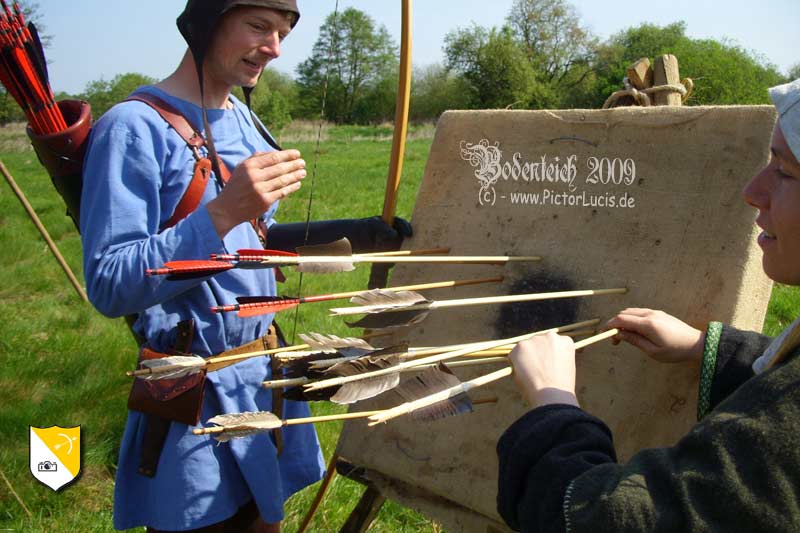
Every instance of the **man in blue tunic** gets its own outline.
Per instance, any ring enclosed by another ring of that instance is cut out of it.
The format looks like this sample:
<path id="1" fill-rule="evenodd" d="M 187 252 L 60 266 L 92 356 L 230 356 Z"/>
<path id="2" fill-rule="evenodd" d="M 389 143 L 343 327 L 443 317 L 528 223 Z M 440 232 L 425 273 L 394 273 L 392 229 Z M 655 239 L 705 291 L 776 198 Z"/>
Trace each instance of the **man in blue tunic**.
<path id="1" fill-rule="evenodd" d="M 177 281 L 145 276 L 145 271 L 177 258 L 207 258 L 210 254 L 262 247 L 256 228 L 266 229 L 267 246 L 291 249 L 305 241 L 305 224 L 275 224 L 274 216 L 279 200 L 298 190 L 306 167 L 297 150 L 280 150 L 246 105 L 230 94 L 233 87 L 253 88 L 267 63 L 279 56 L 281 43 L 300 17 L 295 0 L 189 0 L 177 23 L 190 46 L 174 73 L 159 83 L 137 89 L 137 94 L 156 97 L 202 130 L 209 143 L 200 150 L 212 160 L 216 154 L 223 164 L 214 164 L 214 179 L 209 180 L 195 209 L 175 222 L 173 216 L 192 179 L 196 155 L 157 110 L 140 101 L 127 101 L 114 107 L 95 124 L 86 157 L 80 218 L 87 289 L 92 303 L 106 316 L 137 315 L 132 329 L 152 350 L 166 353 L 178 346 L 202 357 L 227 351 L 267 335 L 273 316 L 248 318 L 210 312 L 212 306 L 233 301 L 239 295 L 276 295 L 274 271 L 234 269 L 211 278 Z M 143 457 L 152 456 L 148 441 L 150 416 L 133 410 L 129 414 L 121 446 L 115 489 L 114 525 L 118 530 L 146 525 L 149 531 L 223 530 L 278 531 L 286 498 L 319 479 L 324 469 L 316 434 L 310 425 L 294 426 L 283 431 L 283 451 L 279 455 L 274 437 L 264 433 L 218 445 L 208 436 L 193 436 L 190 424 L 168 422 L 152 468 L 142 468 Z M 221 413 L 273 410 L 271 393 L 260 386 L 271 374 L 269 358 L 252 358 L 207 375 L 200 417 L 201 422 Z M 309 240 L 322 243 L 345 235 L 355 241 L 354 249 L 374 248 L 377 242 L 398 242 L 399 232 L 374 219 L 312 223 Z M 309 416 L 306 404 L 287 401 L 283 409 L 285 418 Z M 178 323 L 194 323 L 190 333 L 178 331 Z M 218 178 L 224 168 L 232 169 L 227 182 Z"/>

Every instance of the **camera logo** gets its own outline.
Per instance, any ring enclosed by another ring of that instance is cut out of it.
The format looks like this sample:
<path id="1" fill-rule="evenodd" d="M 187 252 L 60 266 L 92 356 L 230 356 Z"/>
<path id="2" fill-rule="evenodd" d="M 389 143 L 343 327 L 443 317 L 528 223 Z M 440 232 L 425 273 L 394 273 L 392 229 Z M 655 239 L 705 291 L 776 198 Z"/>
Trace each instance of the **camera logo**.
<path id="1" fill-rule="evenodd" d="M 41 428 L 30 426 L 29 431 L 30 455 L 30 472 L 39 481 L 53 490 L 57 491 L 71 482 L 78 476 L 81 467 L 80 438 L 80 426 L 68 428 L 53 426 L 46 428 Z"/>
<path id="2" fill-rule="evenodd" d="M 37 472 L 53 472 L 57 471 L 58 467 L 56 462 L 50 461 L 44 461 L 37 464 Z"/>

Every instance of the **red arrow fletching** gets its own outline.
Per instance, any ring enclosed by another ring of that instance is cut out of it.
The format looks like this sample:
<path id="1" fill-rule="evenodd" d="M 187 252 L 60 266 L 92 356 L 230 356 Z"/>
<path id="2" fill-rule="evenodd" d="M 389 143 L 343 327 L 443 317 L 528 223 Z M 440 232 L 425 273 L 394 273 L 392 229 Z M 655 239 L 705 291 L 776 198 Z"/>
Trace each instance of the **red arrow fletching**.
<path id="1" fill-rule="evenodd" d="M 158 275 L 181 276 L 193 276 L 200 277 L 214 274 L 234 268 L 233 264 L 219 261 L 197 260 L 180 260 L 178 261 L 172 261 L 165 263 L 164 267 L 157 269 L 147 269 L 145 274 L 149 276 Z"/>
<path id="2" fill-rule="evenodd" d="M 257 249 L 237 249 L 237 254 L 241 256 L 281 256 L 294 257 L 298 256 L 298 254 L 286 251 L 279 250 L 263 249 L 265 250 Z"/>
<path id="3" fill-rule="evenodd" d="M 246 297 L 237 297 L 238 304 L 218 306 L 212 307 L 212 311 L 217 313 L 239 311 L 238 316 L 243 317 L 250 317 L 259 316 L 264 314 L 273 313 L 293 308 L 301 303 L 301 300 L 297 298 L 273 297 L 265 296 L 250 296 Z"/>
<path id="4" fill-rule="evenodd" d="M 265 301 L 247 302 L 242 302 L 242 300 L 256 299 L 260 297 L 250 297 L 248 298 L 237 298 L 237 301 L 240 301 L 238 316 L 245 318 L 263 315 L 263 314 L 274 313 L 294 308 L 300 304 L 300 300 L 295 298 L 290 299 L 277 297 L 273 302 L 268 300 L 269 297 L 263 297 Z"/>
<path id="5" fill-rule="evenodd" d="M 277 250 L 251 249 L 239 249 L 236 254 L 211 254 L 211 260 L 217 260 L 240 261 L 257 261 L 264 258 L 271 257 L 295 257 L 299 255 L 291 252 Z"/>

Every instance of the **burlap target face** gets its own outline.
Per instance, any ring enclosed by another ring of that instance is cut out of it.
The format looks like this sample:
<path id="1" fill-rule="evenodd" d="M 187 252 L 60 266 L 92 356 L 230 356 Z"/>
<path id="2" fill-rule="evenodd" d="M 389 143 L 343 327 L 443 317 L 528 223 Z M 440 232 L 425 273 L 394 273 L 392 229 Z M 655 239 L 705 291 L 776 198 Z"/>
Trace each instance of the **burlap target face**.
<path id="1" fill-rule="evenodd" d="M 430 292 L 431 299 L 628 286 L 628 294 L 432 312 L 425 322 L 385 343 L 407 339 L 414 347 L 502 338 L 591 318 L 606 320 L 625 307 L 660 308 L 702 328 L 712 319 L 751 329 L 761 329 L 772 284 L 761 270 L 761 254 L 756 243 L 755 210 L 740 199 L 743 186 L 766 162 L 775 113 L 771 106 L 734 106 L 726 107 L 621 108 L 610 110 L 447 112 L 440 119 L 413 215 L 414 237 L 403 244 L 409 248 L 449 246 L 452 254 L 540 255 L 540 263 L 497 266 L 452 265 L 432 270 L 423 266 L 397 265 L 391 285 L 504 274 L 504 283 Z M 470 394 L 475 398 L 497 396 L 497 405 L 476 407 L 473 413 L 425 424 L 404 417 L 370 429 L 363 423 L 347 422 L 337 451 L 355 465 L 364 466 L 390 497 L 424 510 L 446 527 L 457 530 L 467 523 L 491 523 L 501 528 L 495 510 L 497 465 L 495 447 L 500 434 L 527 409 L 509 378 Z M 673 444 L 695 421 L 699 369 L 654 363 L 630 347 L 602 343 L 588 348 L 578 358 L 578 396 L 583 408 L 609 423 L 622 461 L 643 448 Z M 391 399 L 381 397 L 358 405 L 359 410 L 392 407 Z M 464 381 L 495 369 L 456 369 L 455 373 Z"/>

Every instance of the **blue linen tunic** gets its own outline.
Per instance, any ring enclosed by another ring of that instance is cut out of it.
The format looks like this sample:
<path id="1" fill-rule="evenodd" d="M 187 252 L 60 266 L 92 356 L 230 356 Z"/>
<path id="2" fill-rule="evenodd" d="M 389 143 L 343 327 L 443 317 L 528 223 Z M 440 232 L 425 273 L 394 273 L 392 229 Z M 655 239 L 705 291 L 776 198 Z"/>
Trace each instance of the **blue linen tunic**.
<path id="1" fill-rule="evenodd" d="M 214 305 L 233 303 L 238 295 L 276 295 L 273 270 L 234 269 L 202 280 L 167 281 L 164 277 L 145 277 L 145 270 L 175 259 L 207 259 L 210 253 L 232 253 L 241 248 L 260 248 L 259 239 L 248 222 L 238 225 L 220 241 L 205 206 L 220 190 L 215 180 L 210 180 L 198 209 L 171 228 L 163 229 L 191 180 L 194 160 L 185 143 L 152 108 L 141 102 L 125 102 L 114 107 L 94 125 L 85 161 L 80 219 L 84 253 L 84 267 L 88 296 L 98 310 L 110 317 L 139 313 L 134 328 L 156 352 L 169 350 L 175 343 L 175 327 L 179 321 L 193 318 L 196 328 L 192 345 L 193 354 L 208 356 L 254 340 L 266 333 L 273 315 L 243 319 L 232 313 L 216 314 L 209 310 Z M 146 525 L 162 530 L 182 530 L 203 527 L 231 517 L 241 505 L 254 498 L 264 521 L 277 522 L 283 518 L 283 503 L 291 494 L 320 479 L 325 469 L 314 426 L 301 425 L 284 428 L 284 450 L 279 458 L 271 436 L 263 434 L 219 444 L 210 437 L 193 435 L 189 426 L 172 422 L 155 477 L 149 478 L 137 473 L 144 431 L 143 414 L 130 410 L 120 450 L 114 497 L 114 528 L 123 529 Z M 271 409 L 271 392 L 260 385 L 271 376 L 268 357 L 254 358 L 208 374 L 200 424 L 218 414 Z M 207 110 L 217 152 L 232 171 L 241 160 L 255 153 L 273 150 L 256 131 L 247 108 L 232 96 L 233 110 Z M 148 85 L 137 90 L 153 93 L 185 115 L 196 126 L 202 125 L 201 108 Z M 287 401 L 283 412 L 288 419 L 310 415 L 307 404 Z M 275 204 L 263 217 L 269 226 L 274 222 Z"/>

